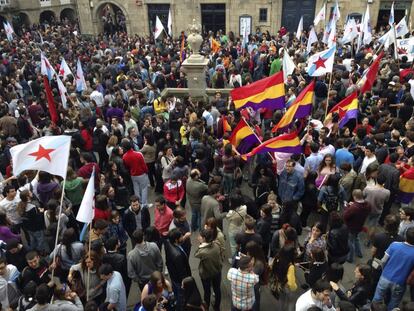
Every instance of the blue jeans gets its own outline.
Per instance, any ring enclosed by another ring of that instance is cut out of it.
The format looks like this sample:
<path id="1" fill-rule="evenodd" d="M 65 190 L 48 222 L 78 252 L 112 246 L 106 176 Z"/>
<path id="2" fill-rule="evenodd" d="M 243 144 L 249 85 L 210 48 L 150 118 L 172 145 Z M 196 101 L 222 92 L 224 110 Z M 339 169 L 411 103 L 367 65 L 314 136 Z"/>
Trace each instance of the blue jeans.
<path id="1" fill-rule="evenodd" d="M 35 231 L 30 231 L 28 230 L 27 232 L 30 238 L 30 246 L 29 246 L 31 250 L 42 251 L 48 252 L 48 249 L 47 244 L 45 241 L 44 232 L 43 230 Z"/>
<path id="2" fill-rule="evenodd" d="M 131 178 L 133 185 L 134 194 L 139 197 L 140 203 L 141 205 L 147 207 L 148 189 L 149 182 L 148 175 L 146 174 L 141 174 L 143 175 L 135 176 L 131 176 Z"/>
<path id="3" fill-rule="evenodd" d="M 392 310 L 398 307 L 404 295 L 406 289 L 405 285 L 400 285 L 392 282 L 381 276 L 376 288 L 375 294 L 372 302 L 381 302 L 384 300 L 388 292 L 390 298 L 389 303 L 385 302 L 387 305 L 387 310 L 391 311 Z"/>
<path id="4" fill-rule="evenodd" d="M 174 294 L 176 301 L 176 306 L 177 310 L 181 310 L 182 309 L 183 299 L 183 293 L 182 284 L 183 283 L 179 282 L 172 281 L 172 286 Z"/>
<path id="5" fill-rule="evenodd" d="M 359 238 L 359 233 L 349 233 L 349 236 L 348 241 L 350 250 L 348 256 L 348 260 L 349 262 L 353 262 L 354 258 L 354 254 L 355 255 L 359 257 L 362 257 L 362 253 Z"/>
<path id="6" fill-rule="evenodd" d="M 229 194 L 232 190 L 234 187 L 234 174 L 232 173 L 223 173 L 223 184 L 222 182 L 224 194 Z"/>
<path id="7" fill-rule="evenodd" d="M 191 231 L 194 232 L 201 229 L 201 211 L 198 209 L 192 209 L 191 226 Z"/>

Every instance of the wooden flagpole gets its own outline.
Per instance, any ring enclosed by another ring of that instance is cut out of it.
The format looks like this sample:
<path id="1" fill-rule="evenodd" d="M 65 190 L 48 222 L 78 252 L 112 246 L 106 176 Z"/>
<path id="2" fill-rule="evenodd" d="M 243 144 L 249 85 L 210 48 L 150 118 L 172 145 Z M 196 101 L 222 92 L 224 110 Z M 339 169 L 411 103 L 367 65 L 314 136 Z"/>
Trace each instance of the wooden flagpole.
<path id="1" fill-rule="evenodd" d="M 258 136 L 255 132 L 254 130 L 245 119 L 243 116 L 242 118 L 247 125 L 253 133 L 260 143 L 261 145 L 263 142 Z M 270 157 L 274 160 L 275 160 L 275 157 L 271 155 L 273 154 L 269 153 L 271 152 L 267 152 Z"/>
<path id="2" fill-rule="evenodd" d="M 62 190 L 60 201 L 60 205 L 59 209 L 57 225 L 57 230 L 55 240 L 53 258 L 52 263 L 55 264 L 56 262 L 56 258 L 57 252 L 56 248 L 59 240 L 59 233 L 61 218 L 63 202 L 65 188 L 66 180 L 66 176 L 63 181 Z M 51 280 L 53 281 L 55 269 L 53 266 Z"/>
<path id="3" fill-rule="evenodd" d="M 88 257 L 90 261 L 92 261 L 91 256 L 91 240 L 92 226 L 92 222 L 90 222 L 89 227 L 89 236 L 88 241 L 89 243 L 88 248 L 88 252 L 87 259 Z M 90 270 L 91 270 L 88 266 L 87 281 L 86 293 L 87 295 L 87 301 L 89 301 L 90 289 Z"/>
<path id="4" fill-rule="evenodd" d="M 330 75 L 327 94 L 326 104 L 324 120 L 325 120 L 328 112 L 329 102 L 329 96 L 332 80 L 333 72 L 331 72 Z"/>

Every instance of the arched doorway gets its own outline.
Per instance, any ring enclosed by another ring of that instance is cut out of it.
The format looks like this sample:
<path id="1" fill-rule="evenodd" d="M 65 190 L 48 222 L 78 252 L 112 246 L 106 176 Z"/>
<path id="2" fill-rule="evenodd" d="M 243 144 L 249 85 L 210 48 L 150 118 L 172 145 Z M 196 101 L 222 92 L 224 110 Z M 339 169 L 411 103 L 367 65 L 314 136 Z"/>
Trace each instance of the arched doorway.
<path id="1" fill-rule="evenodd" d="M 4 16 L 0 15 L 0 26 L 1 28 L 0 29 L 4 28 L 4 24 L 7 20 Z"/>
<path id="2" fill-rule="evenodd" d="M 12 22 L 14 30 L 20 35 L 24 32 L 23 28 L 26 28 L 30 26 L 30 21 L 29 17 L 26 13 L 20 12 L 12 17 Z"/>
<path id="3" fill-rule="evenodd" d="M 76 14 L 74 9 L 70 8 L 66 8 L 62 10 L 60 14 L 60 19 L 63 24 L 65 24 L 74 23 L 76 20 Z"/>
<path id="4" fill-rule="evenodd" d="M 41 12 L 39 19 L 39 23 L 42 24 L 52 24 L 56 21 L 56 17 L 54 12 L 49 10 L 48 10 Z"/>
<path id="5" fill-rule="evenodd" d="M 118 6 L 112 3 L 104 3 L 98 10 L 98 16 L 100 27 L 100 31 L 106 34 L 112 34 L 118 31 L 127 32 L 126 23 L 126 17 L 122 9 Z"/>

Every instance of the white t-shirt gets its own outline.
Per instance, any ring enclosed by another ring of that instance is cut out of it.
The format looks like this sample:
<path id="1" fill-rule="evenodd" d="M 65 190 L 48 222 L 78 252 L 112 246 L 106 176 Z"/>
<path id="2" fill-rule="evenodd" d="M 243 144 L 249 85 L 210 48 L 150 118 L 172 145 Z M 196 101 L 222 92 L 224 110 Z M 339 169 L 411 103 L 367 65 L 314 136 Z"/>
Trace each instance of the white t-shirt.
<path id="1" fill-rule="evenodd" d="M 104 99 L 103 94 L 96 90 L 90 94 L 90 99 L 95 101 L 97 107 L 102 107 L 104 103 Z"/>
<path id="2" fill-rule="evenodd" d="M 337 310 L 333 306 L 329 307 L 325 305 L 320 301 L 313 298 L 311 294 L 311 290 L 308 290 L 308 291 L 301 295 L 296 302 L 295 311 L 307 311 L 309 307 L 315 306 L 320 308 L 324 311 L 333 311 Z"/>
<path id="3" fill-rule="evenodd" d="M 366 156 L 365 156 L 362 163 L 360 171 L 361 174 L 364 174 L 365 173 L 367 168 L 369 165 L 370 164 L 377 160 L 375 156 L 373 156 L 369 158 Z"/>

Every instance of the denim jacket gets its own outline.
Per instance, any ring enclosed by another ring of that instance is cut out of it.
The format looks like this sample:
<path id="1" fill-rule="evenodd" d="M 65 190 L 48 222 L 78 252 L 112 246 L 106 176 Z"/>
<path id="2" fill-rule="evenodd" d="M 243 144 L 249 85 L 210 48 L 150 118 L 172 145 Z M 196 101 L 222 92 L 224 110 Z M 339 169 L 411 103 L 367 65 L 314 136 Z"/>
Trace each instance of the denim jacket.
<path id="1" fill-rule="evenodd" d="M 300 200 L 304 193 L 304 178 L 299 172 L 295 171 L 289 175 L 285 169 L 279 176 L 279 184 L 278 193 L 280 198 L 282 202 L 285 202 L 295 200 L 297 201 Z"/>

